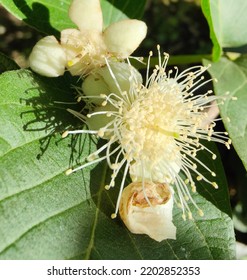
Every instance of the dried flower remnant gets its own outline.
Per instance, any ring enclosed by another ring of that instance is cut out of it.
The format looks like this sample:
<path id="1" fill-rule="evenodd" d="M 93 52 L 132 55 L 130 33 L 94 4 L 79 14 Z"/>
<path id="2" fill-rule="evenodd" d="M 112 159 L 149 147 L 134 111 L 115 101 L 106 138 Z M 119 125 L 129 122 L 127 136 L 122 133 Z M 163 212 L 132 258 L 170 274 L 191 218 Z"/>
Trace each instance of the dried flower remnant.
<path id="1" fill-rule="evenodd" d="M 166 185 L 161 183 L 145 182 L 135 182 L 124 188 L 121 198 L 119 209 L 120 217 L 131 232 L 137 234 L 147 234 L 153 239 L 160 242 L 165 239 L 176 239 L 176 228 L 172 222 L 173 197 L 171 189 Z"/>
<path id="2" fill-rule="evenodd" d="M 40 40 L 34 47 L 29 58 L 30 67 L 36 72 L 42 75 L 50 77 L 56 77 L 62 75 L 67 68 L 72 75 L 86 75 L 94 69 L 105 65 L 105 56 L 109 59 L 113 57 L 118 60 L 124 59 L 134 52 L 146 35 L 147 31 L 147 26 L 143 21 L 132 19 L 127 19 L 115 22 L 103 30 L 103 17 L 99 0 L 73 0 L 69 9 L 69 18 L 78 26 L 78 30 L 74 28 L 61 30 L 61 38 L 59 43 L 54 36 L 47 36 Z"/>
<path id="3" fill-rule="evenodd" d="M 86 101 L 92 106 L 96 99 L 103 101 L 97 104 L 87 117 L 74 113 L 90 126 L 90 130 L 72 131 L 66 131 L 64 136 L 75 133 L 86 133 L 93 134 L 109 140 L 102 147 L 88 157 L 88 162 L 74 169 L 69 169 L 67 174 L 71 173 L 103 160 L 107 160 L 109 166 L 112 170 L 112 179 L 106 187 L 107 190 L 115 186 L 115 179 L 119 171 L 123 169 L 123 175 L 115 211 L 113 218 L 117 214 L 123 189 L 128 172 L 129 172 L 133 182 L 149 182 L 167 184 L 174 190 L 174 199 L 176 203 L 182 210 L 183 219 L 192 218 L 192 213 L 188 201 L 192 203 L 201 217 L 203 213 L 192 197 L 190 192 L 196 192 L 196 183 L 191 174 L 196 174 L 196 180 L 203 180 L 218 189 L 217 183 L 209 178 L 216 176 L 215 172 L 205 165 L 197 156 L 199 151 L 204 150 L 210 154 L 213 160 L 216 159 L 216 155 L 203 144 L 201 140 L 220 142 L 229 148 L 231 143 L 226 132 L 219 132 L 213 131 L 219 117 L 206 126 L 204 125 L 209 119 L 206 109 L 230 99 L 229 94 L 219 97 L 212 95 L 210 90 L 202 94 L 195 94 L 199 89 L 212 80 L 205 80 L 203 74 L 209 67 L 195 66 L 179 73 L 177 68 L 166 72 L 166 67 L 169 56 L 165 53 L 162 59 L 158 45 L 159 63 L 150 75 L 149 73 L 151 53 L 148 61 L 145 84 L 140 83 L 137 73 L 132 70 L 131 65 L 127 64 L 126 69 L 131 72 L 128 91 L 121 89 L 121 75 L 117 74 L 117 67 L 112 71 L 108 62 L 107 67 L 114 83 L 115 92 L 111 90 L 111 83 L 107 83 L 102 73 L 101 83 L 109 90 L 110 94 L 95 91 L 90 93 L 84 92 Z M 197 165 L 204 169 L 203 174 L 198 170 Z M 111 161 L 111 155 L 115 155 L 115 161 Z M 104 150 L 106 155 L 99 156 Z M 209 177 L 204 176 L 205 172 L 208 172 Z M 85 81 L 91 79 L 89 75 Z M 123 73 L 123 67 L 119 67 Z"/>

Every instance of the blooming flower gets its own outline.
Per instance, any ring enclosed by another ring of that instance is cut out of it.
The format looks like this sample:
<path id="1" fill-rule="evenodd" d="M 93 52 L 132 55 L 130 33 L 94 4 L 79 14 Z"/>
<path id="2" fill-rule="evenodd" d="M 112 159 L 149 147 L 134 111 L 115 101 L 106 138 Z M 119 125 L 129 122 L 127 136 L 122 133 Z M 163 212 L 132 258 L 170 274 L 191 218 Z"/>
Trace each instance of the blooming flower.
<path id="1" fill-rule="evenodd" d="M 78 29 L 66 29 L 61 31 L 61 39 L 59 43 L 54 36 L 47 36 L 40 40 L 34 47 L 29 58 L 30 67 L 36 72 L 42 75 L 50 77 L 55 77 L 63 74 L 66 68 L 73 75 L 86 75 L 95 68 L 105 65 L 105 56 L 109 59 L 113 57 L 118 60 L 124 59 L 134 52 L 146 35 L 147 29 L 146 24 L 140 20 L 128 19 L 113 23 L 103 31 L 103 17 L 99 0 L 73 0 L 69 9 L 69 17 L 78 27 Z"/>
<path id="2" fill-rule="evenodd" d="M 105 189 L 109 189 L 115 185 L 115 179 L 119 171 L 123 169 L 123 175 L 116 207 L 116 211 L 111 217 L 115 217 L 118 211 L 128 171 L 133 182 L 142 182 L 144 193 L 146 182 L 166 184 L 174 190 L 174 200 L 182 210 L 183 219 L 192 218 L 192 213 L 188 201 L 189 199 L 197 210 L 199 215 L 203 216 L 203 212 L 198 206 L 192 197 L 190 192 L 196 192 L 196 181 L 203 180 L 218 189 L 217 183 L 209 179 L 198 170 L 197 166 L 202 167 L 212 177 L 216 176 L 215 172 L 205 165 L 197 156 L 199 151 L 204 150 L 210 154 L 213 160 L 216 159 L 216 155 L 203 144 L 201 140 L 213 141 L 223 143 L 228 149 L 231 142 L 226 132 L 215 132 L 214 128 L 218 119 L 211 121 L 206 110 L 215 104 L 215 100 L 219 103 L 230 97 L 226 96 L 218 97 L 211 95 L 212 91 L 210 90 L 203 94 L 195 94 L 195 92 L 211 80 L 204 80 L 203 74 L 208 67 L 198 66 L 191 67 L 179 74 L 177 69 L 166 72 L 166 67 L 169 55 L 165 54 L 163 61 L 158 46 L 159 61 L 152 73 L 149 74 L 150 55 L 148 63 L 145 84 L 142 84 L 136 72 L 130 64 L 121 64 L 119 74 L 115 64 L 113 73 L 111 64 L 107 62 L 106 71 L 94 71 L 100 86 L 89 93 L 84 90 L 85 100 L 92 106 L 95 101 L 94 109 L 86 116 L 75 113 L 89 126 L 89 130 L 67 131 L 63 136 L 75 133 L 91 133 L 108 140 L 102 147 L 84 159 L 85 163 L 77 168 L 68 170 L 67 174 L 71 173 L 106 159 L 112 171 L 112 179 Z M 126 85 L 125 71 L 131 74 L 128 79 L 129 85 L 121 90 L 121 85 Z M 91 79 L 93 84 L 93 76 L 87 76 L 85 83 Z M 111 161 L 111 155 L 115 155 L 115 160 Z M 106 155 L 99 156 L 104 150 Z M 196 174 L 196 180 L 191 174 Z M 109 74 L 112 78 L 109 83 Z"/>

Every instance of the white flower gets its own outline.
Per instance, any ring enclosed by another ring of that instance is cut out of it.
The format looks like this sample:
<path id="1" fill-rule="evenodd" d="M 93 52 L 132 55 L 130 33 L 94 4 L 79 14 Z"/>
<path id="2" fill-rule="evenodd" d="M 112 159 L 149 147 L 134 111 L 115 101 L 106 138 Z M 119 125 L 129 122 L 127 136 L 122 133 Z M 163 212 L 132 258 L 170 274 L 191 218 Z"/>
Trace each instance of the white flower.
<path id="1" fill-rule="evenodd" d="M 56 77 L 63 74 L 66 68 L 70 71 L 72 75 L 86 75 L 95 68 L 100 67 L 105 65 L 105 57 L 109 58 L 113 57 L 119 60 L 127 58 L 130 54 L 134 52 L 146 35 L 147 27 L 145 23 L 139 20 L 131 19 L 127 19 L 115 22 L 103 30 L 103 17 L 99 0 L 73 0 L 69 9 L 69 17 L 78 27 L 78 29 L 66 29 L 61 31 L 61 38 L 60 43 L 52 36 L 46 37 L 40 40 L 34 47 L 29 58 L 30 67 L 36 72 L 42 75 L 50 77 Z M 51 43 L 48 46 L 47 42 Z"/>
<path id="2" fill-rule="evenodd" d="M 166 67 L 169 55 L 165 54 L 163 62 L 158 46 L 159 61 L 152 73 L 149 75 L 149 64 L 151 53 L 148 62 L 145 85 L 140 82 L 139 76 L 132 66 L 127 64 L 119 66 L 119 73 L 115 64 L 113 73 L 111 66 L 107 63 L 108 70 L 93 73 L 100 79 L 99 84 L 103 91 L 97 90 L 97 86 L 89 93 L 84 91 L 84 97 L 92 111 L 86 116 L 73 112 L 89 126 L 89 130 L 69 131 L 65 132 L 64 136 L 75 133 L 90 133 L 109 140 L 102 147 L 85 159 L 85 163 L 77 168 L 68 170 L 67 175 L 95 163 L 106 159 L 109 166 L 113 171 L 111 180 L 105 189 L 109 189 L 115 186 L 115 179 L 120 170 L 123 172 L 119 195 L 116 205 L 115 217 L 118 211 L 122 192 L 128 172 L 134 182 L 141 182 L 144 187 L 147 182 L 160 183 L 168 185 L 174 190 L 174 200 L 182 210 L 182 219 L 192 218 L 192 213 L 187 200 L 190 200 L 202 217 L 203 212 L 192 198 L 191 192 L 196 192 L 196 181 L 203 180 L 218 189 L 217 183 L 210 178 L 216 176 L 215 172 L 207 167 L 197 156 L 199 151 L 204 150 L 209 153 L 214 161 L 217 156 L 203 144 L 201 140 L 213 141 L 223 143 L 228 149 L 231 142 L 228 137 L 226 132 L 215 132 L 214 128 L 217 120 L 210 120 L 207 109 L 218 104 L 226 99 L 231 99 L 227 95 L 222 97 L 211 96 L 211 90 L 201 94 L 194 93 L 211 80 L 204 80 L 203 74 L 208 67 L 198 66 L 191 67 L 179 74 L 177 68 L 166 72 Z M 123 74 L 124 71 L 131 74 L 128 79 L 130 85 L 123 90 L 120 85 L 126 85 L 126 79 Z M 111 83 L 105 77 L 107 71 L 111 74 Z M 94 81 L 92 76 L 87 76 L 85 83 L 91 79 L 92 85 Z M 204 169 L 203 174 L 198 170 L 197 165 Z M 192 177 L 191 173 L 196 174 L 196 179 Z M 106 155 L 99 156 L 104 150 Z M 114 90 L 110 89 L 114 81 Z M 113 154 L 115 159 L 111 162 Z M 87 85 L 86 89 L 91 87 Z"/>
<path id="3" fill-rule="evenodd" d="M 173 196 L 171 190 L 167 185 L 159 183 L 145 182 L 135 182 L 124 188 L 121 198 L 119 209 L 120 217 L 131 232 L 137 234 L 147 234 L 153 239 L 160 242 L 165 239 L 176 239 L 176 228 L 172 222 Z"/>

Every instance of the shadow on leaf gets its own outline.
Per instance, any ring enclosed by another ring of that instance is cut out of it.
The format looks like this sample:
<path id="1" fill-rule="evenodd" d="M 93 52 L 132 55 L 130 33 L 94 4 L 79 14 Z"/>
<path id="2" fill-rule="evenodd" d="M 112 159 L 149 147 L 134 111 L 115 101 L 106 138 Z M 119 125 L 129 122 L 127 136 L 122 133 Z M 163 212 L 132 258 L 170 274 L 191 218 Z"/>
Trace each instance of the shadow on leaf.
<path id="1" fill-rule="evenodd" d="M 39 140 L 40 142 L 40 152 L 37 156 L 38 160 L 45 153 L 49 146 L 51 139 L 59 133 L 61 133 L 68 129 L 81 128 L 83 124 L 76 118 L 72 114 L 67 111 L 68 108 L 79 111 L 83 108 L 83 103 L 76 103 L 74 91 L 71 87 L 72 84 L 76 84 L 76 80 L 67 73 L 63 77 L 55 78 L 56 79 L 43 77 L 30 73 L 29 72 L 31 78 L 33 78 L 33 83 L 34 87 L 28 88 L 25 92 L 26 97 L 21 99 L 19 101 L 32 109 L 22 112 L 21 118 L 25 120 L 25 124 L 23 126 L 24 131 L 43 131 L 47 133 L 47 135 Z M 71 150 L 70 165 L 72 165 L 79 161 L 83 150 L 84 142 L 82 135 L 78 134 L 70 136 L 71 140 L 69 146 Z M 56 143 L 62 141 L 61 137 Z"/>
<path id="2" fill-rule="evenodd" d="M 53 34 L 55 37 L 59 37 L 59 31 L 52 27 L 50 23 L 50 17 L 48 8 L 44 5 L 35 1 L 32 5 L 32 8 L 28 5 L 26 0 L 15 0 L 13 1 L 16 6 L 26 17 L 26 18 L 22 20 L 29 25 L 33 26 L 49 35 Z"/>
<path id="3" fill-rule="evenodd" d="M 104 213 L 109 219 L 111 215 L 115 212 L 116 205 L 118 197 L 123 176 L 123 172 L 125 165 L 119 172 L 119 173 L 115 179 L 115 186 L 106 191 L 105 186 L 111 182 L 112 169 L 110 169 L 106 160 L 104 160 L 94 167 L 91 172 L 91 176 L 90 187 L 91 195 L 95 203 L 102 213 Z M 128 175 L 125 181 L 125 187 L 132 182 L 129 175 Z M 97 148 L 100 148 L 106 141 L 100 140 Z M 113 163 L 115 159 L 114 155 L 110 158 Z M 119 223 L 123 224 L 122 223 L 119 218 Z M 105 155 L 103 151 L 102 156 Z"/>

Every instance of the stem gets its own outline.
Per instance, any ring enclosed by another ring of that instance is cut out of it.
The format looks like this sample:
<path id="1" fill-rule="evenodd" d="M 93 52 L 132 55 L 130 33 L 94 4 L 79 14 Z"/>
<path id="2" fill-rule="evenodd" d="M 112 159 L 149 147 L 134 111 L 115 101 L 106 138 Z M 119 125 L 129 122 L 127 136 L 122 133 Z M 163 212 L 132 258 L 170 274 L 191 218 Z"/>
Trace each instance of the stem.
<path id="1" fill-rule="evenodd" d="M 212 55 L 210 54 L 196 54 L 194 55 L 173 55 L 169 57 L 168 65 L 175 65 L 194 64 L 201 64 L 203 59 L 207 59 L 210 60 L 212 59 Z M 138 69 L 142 69 L 146 68 L 147 57 L 145 57 L 144 60 L 144 64 L 142 64 L 134 60 L 131 62 L 133 66 L 137 68 Z M 153 67 L 158 64 L 158 57 L 151 57 L 150 63 L 150 67 Z"/>

